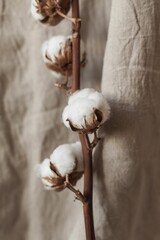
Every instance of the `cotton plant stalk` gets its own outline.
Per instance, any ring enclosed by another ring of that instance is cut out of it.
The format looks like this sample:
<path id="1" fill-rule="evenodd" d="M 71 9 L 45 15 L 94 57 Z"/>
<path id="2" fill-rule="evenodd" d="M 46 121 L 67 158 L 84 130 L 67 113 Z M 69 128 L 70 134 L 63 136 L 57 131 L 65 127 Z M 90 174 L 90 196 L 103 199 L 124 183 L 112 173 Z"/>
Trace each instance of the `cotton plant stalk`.
<path id="1" fill-rule="evenodd" d="M 92 155 L 92 148 L 88 147 L 87 148 L 87 143 L 89 143 L 89 139 L 87 135 L 85 134 L 80 133 L 79 136 L 82 146 L 84 165 L 84 190 L 83 194 L 84 196 L 87 200 L 83 205 L 84 219 L 85 223 L 86 237 L 87 240 L 95 240 L 94 222 L 93 217 L 93 176 Z M 72 92 L 73 94 L 76 90 L 80 89 L 80 31 L 81 23 L 80 21 L 75 24 L 72 24 L 73 40 L 72 39 L 73 49 L 73 58 L 72 87 Z M 75 18 L 79 19 L 79 0 L 72 0 L 72 17 Z"/>

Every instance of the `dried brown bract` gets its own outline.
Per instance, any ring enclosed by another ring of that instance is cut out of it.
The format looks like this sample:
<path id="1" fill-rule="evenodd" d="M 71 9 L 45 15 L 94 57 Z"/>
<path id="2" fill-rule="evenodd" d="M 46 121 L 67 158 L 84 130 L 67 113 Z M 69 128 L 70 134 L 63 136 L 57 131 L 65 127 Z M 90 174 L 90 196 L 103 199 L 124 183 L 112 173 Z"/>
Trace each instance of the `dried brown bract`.
<path id="1" fill-rule="evenodd" d="M 66 15 L 68 12 L 70 8 L 70 0 L 36 0 L 36 3 L 37 13 L 41 14 L 45 18 L 40 21 L 43 23 L 48 24 L 54 26 L 56 25 L 64 18 L 63 15 Z"/>

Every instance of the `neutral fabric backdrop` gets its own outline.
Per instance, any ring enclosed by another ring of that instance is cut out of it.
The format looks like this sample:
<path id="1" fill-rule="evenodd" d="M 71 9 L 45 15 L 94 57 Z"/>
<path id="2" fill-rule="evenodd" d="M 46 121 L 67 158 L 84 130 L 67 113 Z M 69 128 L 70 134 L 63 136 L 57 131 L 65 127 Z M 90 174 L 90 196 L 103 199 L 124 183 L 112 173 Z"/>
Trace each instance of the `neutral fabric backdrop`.
<path id="1" fill-rule="evenodd" d="M 100 133 L 103 138 L 96 151 L 94 165 L 94 212 L 96 235 L 96 240 L 160 240 L 160 234 L 160 160 L 160 30 L 160 0 L 113 0 L 111 9 L 111 0 L 91 1 L 81 0 L 82 28 L 82 38 L 87 51 L 88 64 L 82 72 L 82 86 L 95 88 L 102 91 L 110 103 L 112 110 L 112 115 L 110 120 L 103 128 Z M 77 136 L 63 126 L 61 118 L 61 114 L 67 100 L 64 92 L 54 88 L 54 79 L 43 63 L 40 51 L 41 44 L 51 36 L 59 34 L 70 34 L 70 23 L 65 21 L 53 28 L 42 25 L 33 20 L 30 13 L 30 1 L 24 0 L 0 0 L 0 129 L 0 239 L 7 240 L 85 240 L 82 209 L 80 202 L 73 202 L 73 195 L 66 190 L 62 193 L 53 193 L 44 190 L 34 171 L 35 165 L 40 162 L 51 153 L 54 148 L 60 144 L 77 140 Z M 79 187 L 83 186 L 81 180 Z"/>

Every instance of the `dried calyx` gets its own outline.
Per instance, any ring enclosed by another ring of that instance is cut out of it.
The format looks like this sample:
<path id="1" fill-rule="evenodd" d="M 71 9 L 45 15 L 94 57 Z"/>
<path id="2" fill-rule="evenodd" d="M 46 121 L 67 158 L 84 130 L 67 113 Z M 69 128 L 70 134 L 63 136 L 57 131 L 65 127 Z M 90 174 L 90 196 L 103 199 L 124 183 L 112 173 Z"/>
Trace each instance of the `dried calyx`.
<path id="1" fill-rule="evenodd" d="M 60 83 L 56 83 L 56 86 L 59 87 L 63 88 L 67 90 L 71 88 L 68 85 L 68 79 L 72 74 L 72 38 L 73 37 L 69 36 L 68 37 L 59 35 L 59 36 L 52 37 L 52 38 L 45 42 L 44 43 L 42 47 L 42 51 L 44 62 L 45 62 L 47 67 L 51 70 L 55 78 L 58 78 L 65 77 L 65 78 L 64 82 Z M 86 62 L 86 55 L 84 51 L 81 57 L 81 66 L 84 67 Z"/>
<path id="2" fill-rule="evenodd" d="M 81 177 L 83 173 L 83 161 L 81 145 L 79 142 L 75 142 L 77 143 L 60 145 L 59 147 L 54 150 L 50 157 L 50 158 L 45 159 L 39 166 L 38 164 L 38 171 L 42 180 L 42 182 L 44 185 L 46 189 L 50 190 L 59 191 L 63 190 L 66 186 L 66 181 L 70 186 L 74 186 Z"/>
<path id="3" fill-rule="evenodd" d="M 35 19 L 40 21 L 43 23 L 48 24 L 54 26 L 58 24 L 64 17 L 68 12 L 70 8 L 70 0 L 32 0 L 31 7 L 31 12 L 33 16 Z"/>
<path id="4" fill-rule="evenodd" d="M 110 115 L 110 108 L 108 103 L 104 96 L 100 93 L 96 91 L 93 89 L 88 89 L 88 88 L 76 92 L 71 96 L 70 97 L 68 101 L 68 105 L 65 108 L 62 116 L 64 124 L 69 128 L 80 133 L 84 133 L 86 134 L 95 132 L 103 123 L 109 119 Z"/>

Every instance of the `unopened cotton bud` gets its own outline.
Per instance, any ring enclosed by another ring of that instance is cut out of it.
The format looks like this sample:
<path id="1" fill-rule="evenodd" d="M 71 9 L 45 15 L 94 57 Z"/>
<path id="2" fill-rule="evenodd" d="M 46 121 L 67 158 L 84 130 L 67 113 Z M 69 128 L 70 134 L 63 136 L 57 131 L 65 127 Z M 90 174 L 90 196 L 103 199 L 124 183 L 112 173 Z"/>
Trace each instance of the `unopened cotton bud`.
<path id="1" fill-rule="evenodd" d="M 107 120 L 109 119 L 110 115 L 110 108 L 108 103 L 102 94 L 98 92 L 93 89 L 84 89 L 74 93 L 68 100 L 68 104 L 64 110 L 62 116 L 63 121 L 66 126 L 74 131 L 82 132 L 91 133 L 101 125 Z"/>
<path id="2" fill-rule="evenodd" d="M 71 76 L 72 72 L 72 36 L 68 36 L 58 35 L 60 36 L 55 36 L 50 39 L 49 40 L 44 42 L 42 46 L 42 53 L 44 61 L 49 69 L 53 71 L 52 72 L 55 77 L 55 78 L 59 78 L 62 76 L 68 77 Z M 85 55 L 85 53 L 83 53 L 81 57 L 81 66 L 84 66 L 86 62 Z"/>
<path id="3" fill-rule="evenodd" d="M 54 0 L 32 0 L 31 5 L 31 12 L 33 16 L 35 19 L 40 21 L 43 23 L 48 24 L 54 26 L 58 24 L 63 18 L 59 13 L 61 13 L 65 15 L 67 14 L 70 8 L 70 0 L 58 0 L 60 1 Z"/>
<path id="4" fill-rule="evenodd" d="M 50 159 L 45 159 L 38 167 L 41 178 L 45 188 L 50 189 L 57 191 L 61 191 L 65 188 L 65 184 L 64 183 L 66 179 L 66 175 L 68 175 L 70 183 L 73 185 L 75 185 L 78 179 L 82 176 L 83 172 L 83 163 L 82 150 L 80 142 L 75 142 L 77 143 L 69 144 L 65 144 L 61 145 L 54 150 L 50 157 Z"/>

